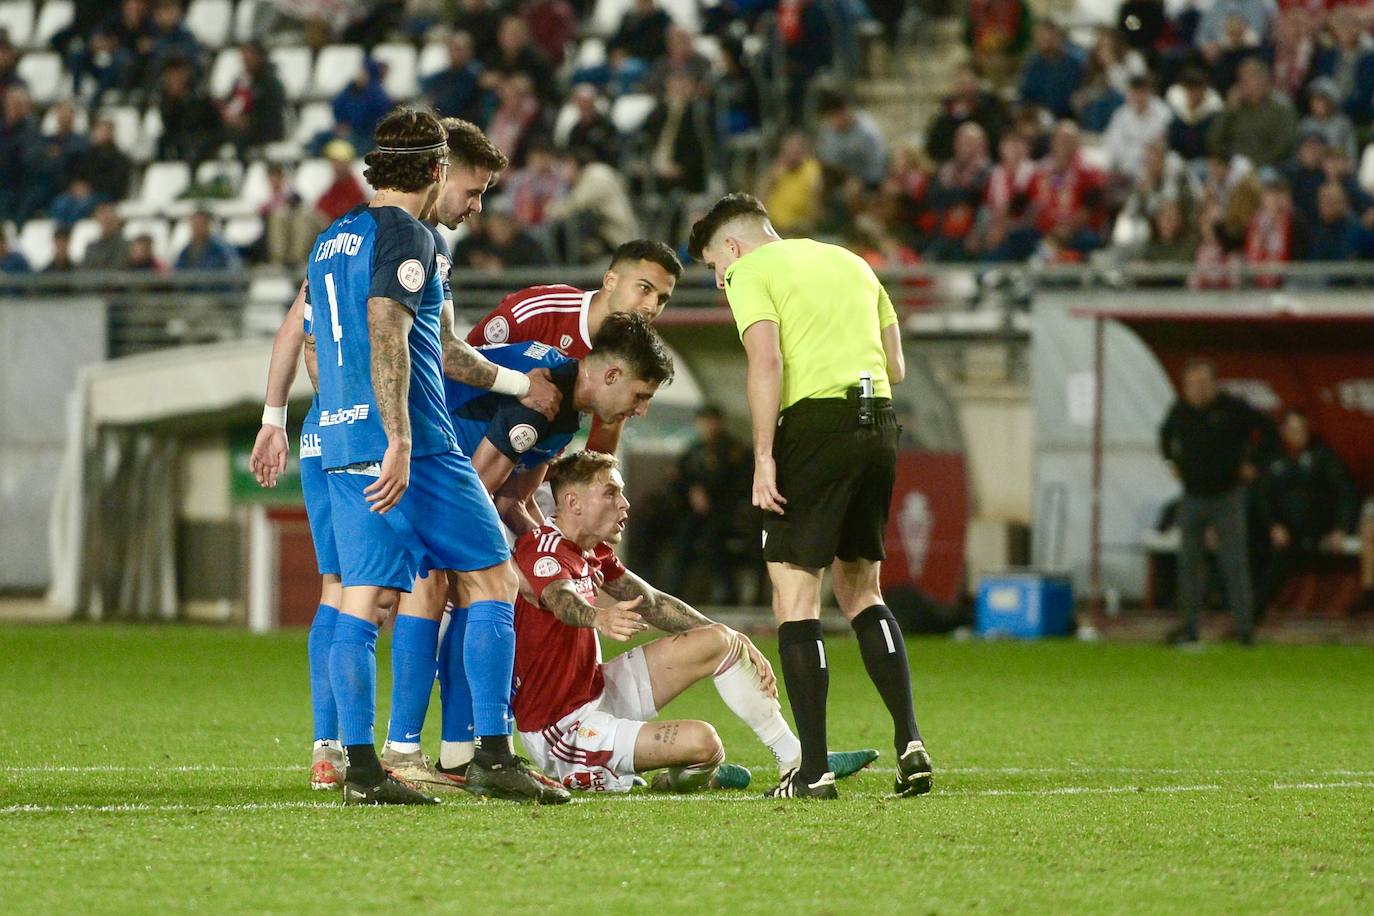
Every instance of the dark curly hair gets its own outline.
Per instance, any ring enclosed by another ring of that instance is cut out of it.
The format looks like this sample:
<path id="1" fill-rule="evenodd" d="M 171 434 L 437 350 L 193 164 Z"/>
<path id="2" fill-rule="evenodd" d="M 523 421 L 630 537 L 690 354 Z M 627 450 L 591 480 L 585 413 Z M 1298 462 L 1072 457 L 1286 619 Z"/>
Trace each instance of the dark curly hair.
<path id="1" fill-rule="evenodd" d="M 377 148 L 365 156 L 366 169 L 364 177 L 374 190 L 390 189 L 405 192 L 420 191 L 434 183 L 435 167 L 447 162 L 448 155 L 446 131 L 433 111 L 417 108 L 402 107 L 394 110 L 379 121 L 374 131 L 374 141 Z"/>
<path id="2" fill-rule="evenodd" d="M 610 270 L 620 263 L 646 261 L 658 265 L 673 276 L 675 280 L 682 277 L 683 267 L 675 252 L 665 243 L 649 239 L 634 239 L 618 246 L 611 257 Z"/>
<path id="3" fill-rule="evenodd" d="M 591 356 L 616 357 L 625 363 L 626 370 L 633 378 L 651 382 L 670 383 L 674 374 L 674 363 L 662 340 L 647 319 L 637 314 L 617 313 L 608 316 L 592 339 Z"/>
<path id="4" fill-rule="evenodd" d="M 695 222 L 691 230 L 689 240 L 689 254 L 696 261 L 702 260 L 704 250 L 721 227 L 739 217 L 753 217 L 763 220 L 768 220 L 768 213 L 762 202 L 756 196 L 742 192 L 735 192 L 722 197 L 711 209 L 708 213 Z"/>
<path id="5" fill-rule="evenodd" d="M 509 159 L 474 123 L 455 117 L 446 117 L 440 122 L 447 132 L 447 141 L 451 166 L 470 168 L 484 168 L 494 173 L 500 173 L 509 166 Z"/>

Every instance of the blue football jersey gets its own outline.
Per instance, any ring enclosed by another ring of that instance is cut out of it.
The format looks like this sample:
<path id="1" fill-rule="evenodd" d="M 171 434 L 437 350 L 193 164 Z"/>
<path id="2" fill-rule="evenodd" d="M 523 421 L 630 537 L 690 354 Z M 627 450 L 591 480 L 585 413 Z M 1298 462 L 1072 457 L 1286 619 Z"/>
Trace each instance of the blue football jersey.
<path id="1" fill-rule="evenodd" d="M 438 251 L 435 232 L 399 208 L 360 206 L 337 220 L 318 237 L 309 260 L 305 328 L 315 335 L 319 383 L 320 425 L 324 468 L 331 469 L 381 461 L 387 444 L 372 384 L 367 301 L 374 296 L 393 299 L 409 310 L 414 318 L 408 341 L 411 366 L 409 393 L 412 458 L 441 453 L 457 448 L 452 425 L 445 406 L 439 326 L 442 306 L 449 294 L 447 246 Z"/>
<path id="2" fill-rule="evenodd" d="M 471 458 L 484 437 L 520 469 L 534 468 L 556 457 L 574 438 L 581 424 L 581 415 L 572 404 L 579 364 L 548 345 L 536 342 L 525 343 L 479 348 L 484 357 L 501 366 L 522 372 L 546 367 L 563 396 L 558 415 L 552 420 L 520 403 L 514 396 L 498 394 L 446 379 L 446 397 L 460 449 Z"/>

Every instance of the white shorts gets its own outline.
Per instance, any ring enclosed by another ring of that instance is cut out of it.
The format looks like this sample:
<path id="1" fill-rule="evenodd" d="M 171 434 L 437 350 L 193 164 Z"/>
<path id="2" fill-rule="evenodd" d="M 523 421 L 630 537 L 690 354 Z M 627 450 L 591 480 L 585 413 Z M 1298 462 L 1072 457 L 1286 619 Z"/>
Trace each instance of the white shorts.
<path id="1" fill-rule="evenodd" d="M 520 732 L 522 743 L 534 764 L 571 790 L 626 792 L 633 786 L 635 744 L 640 731 L 647 721 L 657 715 L 647 666 L 642 647 L 631 650 L 602 665 L 605 684 L 601 695 L 568 714 L 557 723 L 536 732 Z"/>

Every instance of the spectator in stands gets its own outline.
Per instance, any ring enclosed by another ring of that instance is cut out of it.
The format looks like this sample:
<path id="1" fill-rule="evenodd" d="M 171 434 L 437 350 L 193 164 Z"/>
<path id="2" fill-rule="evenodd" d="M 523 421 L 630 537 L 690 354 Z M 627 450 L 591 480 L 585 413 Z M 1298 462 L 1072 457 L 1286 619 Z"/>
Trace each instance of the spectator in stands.
<path id="1" fill-rule="evenodd" d="M 710 115 L 694 81 L 684 74 L 673 74 L 668 80 L 665 94 L 648 116 L 641 131 L 647 145 L 644 169 L 640 176 L 645 185 L 660 191 L 680 191 L 693 194 L 705 191 L 709 161 L 708 152 L 713 141 Z"/>
<path id="2" fill-rule="evenodd" d="M 73 16 L 70 22 L 53 34 L 49 46 L 66 60 L 70 61 L 74 50 L 96 33 L 107 17 L 109 8 L 108 0 L 75 0 L 73 7 Z"/>
<path id="3" fill-rule="evenodd" d="M 1087 68 L 1080 87 L 1071 95 L 1071 105 L 1083 130 L 1098 134 L 1105 130 L 1112 116 L 1124 102 L 1129 90 L 1131 80 L 1148 72 L 1144 59 L 1140 54 L 1128 46 L 1119 32 L 1103 27 L 1097 30 L 1095 43 L 1087 59 Z"/>
<path id="4" fill-rule="evenodd" d="M 1043 241 L 1050 243 L 1050 257 L 1055 260 L 1073 260 L 1100 245 L 1105 201 L 1106 175 L 1082 160 L 1079 129 L 1072 121 L 1064 120 L 1057 125 L 1052 135 L 1049 155 L 1040 163 L 1030 188 L 1030 197 L 1036 230 Z"/>
<path id="5" fill-rule="evenodd" d="M 639 223 L 623 176 L 587 148 L 575 147 L 561 155 L 560 162 L 570 186 L 567 193 L 551 202 L 547 209 L 547 216 L 554 225 L 553 233 L 566 260 L 579 264 L 598 262 L 620 245 L 639 236 Z"/>
<path id="6" fill-rule="evenodd" d="M 1298 97 L 1311 76 L 1317 48 L 1311 14 L 1301 7 L 1290 7 L 1282 11 L 1276 27 L 1272 52 L 1274 81 L 1277 89 L 1290 97 Z"/>
<path id="7" fill-rule="evenodd" d="M 1268 66 L 1258 59 L 1250 57 L 1240 65 L 1238 79 L 1228 106 L 1216 119 L 1209 130 L 1208 150 L 1228 158 L 1237 155 L 1244 156 L 1257 167 L 1278 164 L 1287 159 L 1295 145 L 1297 134 L 1297 118 L 1290 104 L 1274 95 Z"/>
<path id="8" fill-rule="evenodd" d="M 315 232 L 321 231 L 350 210 L 367 200 L 368 196 L 353 167 L 357 154 L 353 146 L 346 140 L 336 139 L 327 144 L 324 149 L 324 157 L 330 161 L 333 172 L 333 178 L 329 186 L 314 204 Z"/>
<path id="9" fill-rule="evenodd" d="M 749 506 L 749 484 L 753 471 L 748 449 L 724 428 L 723 413 L 712 405 L 698 411 L 696 419 L 696 438 L 679 460 L 675 484 L 679 503 L 682 507 L 675 539 L 675 559 L 667 586 L 675 595 L 697 593 L 697 600 L 733 605 L 738 603 L 736 578 L 739 568 L 746 560 L 742 518 Z M 699 570 L 702 558 L 709 559 L 712 586 L 704 590 L 695 588 L 693 573 Z"/>
<path id="10" fill-rule="evenodd" d="M 1327 181 L 1334 182 L 1342 186 L 1352 209 L 1362 219 L 1368 219 L 1370 210 L 1374 208 L 1374 198 L 1362 187 L 1354 174 L 1354 163 L 1344 148 L 1338 147 L 1327 147 L 1323 156 L 1322 165 Z"/>
<path id="11" fill-rule="evenodd" d="M 1175 199 L 1161 200 L 1154 212 L 1149 240 L 1139 255 L 1140 260 L 1149 263 L 1186 264 L 1194 263 L 1198 246 L 1198 237 L 1189 229 L 1183 204 Z"/>
<path id="12" fill-rule="evenodd" d="M 176 259 L 175 269 L 179 271 L 231 271 L 241 268 L 241 260 L 238 252 L 213 230 L 212 217 L 207 211 L 197 210 L 190 218 L 191 239 Z"/>
<path id="13" fill-rule="evenodd" d="M 549 207 L 568 192 L 568 181 L 551 146 L 541 139 L 537 138 L 528 145 L 525 165 L 511 172 L 503 182 L 503 195 L 509 200 L 512 214 L 519 225 L 526 229 L 542 227 L 549 218 Z"/>
<path id="14" fill-rule="evenodd" d="M 1215 367 L 1208 360 L 1192 359 L 1184 367 L 1181 382 L 1182 396 L 1170 407 L 1159 432 L 1160 451 L 1175 477 L 1181 480 L 1184 492 L 1178 515 L 1181 538 L 1179 553 L 1179 605 L 1185 621 L 1170 634 L 1169 641 L 1176 644 L 1196 643 L 1205 571 L 1206 531 L 1215 530 L 1217 555 L 1239 640 L 1247 646 L 1253 639 L 1252 588 L 1248 566 L 1245 482 L 1258 476 L 1253 463 L 1256 436 L 1271 446 L 1275 438 L 1273 421 L 1239 398 L 1218 390 Z"/>
<path id="15" fill-rule="evenodd" d="M 953 157 L 940 166 L 926 196 L 926 204 L 935 221 L 923 252 L 932 260 L 949 261 L 964 260 L 969 253 L 963 245 L 973 228 L 976 215 L 984 197 L 991 166 L 986 133 L 978 123 L 969 122 L 961 126 L 956 133 Z"/>
<path id="16" fill-rule="evenodd" d="M 1026 57 L 1021 73 L 1019 95 L 1021 101 L 1034 104 L 1044 109 L 1057 118 L 1072 117 L 1072 95 L 1082 87 L 1087 70 L 1085 56 L 1081 49 L 1069 42 L 1058 25 L 1047 19 L 1035 23 L 1033 34 L 1034 48 Z"/>
<path id="17" fill-rule="evenodd" d="M 241 156 L 248 150 L 285 139 L 285 90 L 274 65 L 268 58 L 261 44 L 253 40 L 241 45 L 242 72 L 227 97 L 219 106 L 227 139 L 235 145 Z"/>
<path id="18" fill-rule="evenodd" d="M 523 75 L 528 78 L 540 103 L 547 106 L 557 105 L 561 101 L 554 73 L 548 62 L 531 40 L 528 27 L 520 16 L 512 14 L 501 19 L 498 33 L 497 52 L 487 64 L 487 69 L 482 78 L 482 87 L 495 92 L 510 76 Z"/>
<path id="19" fill-rule="evenodd" d="M 1287 180 L 1273 168 L 1267 168 L 1260 176 L 1263 189 L 1259 208 L 1252 219 L 1246 235 L 1245 250 L 1246 262 L 1253 266 L 1281 265 L 1306 258 L 1311 241 L 1310 227 L 1306 219 L 1294 208 Z M 1282 276 L 1262 273 L 1254 279 L 1257 286 L 1273 288 L 1282 285 Z"/>
<path id="20" fill-rule="evenodd" d="M 81 265 L 85 270 L 120 270 L 128 268 L 130 263 L 130 247 L 122 233 L 122 224 L 114 203 L 108 202 L 97 205 L 92 216 L 99 227 L 100 235 L 87 246 Z"/>
<path id="21" fill-rule="evenodd" d="M 608 49 L 622 49 L 648 66 L 667 52 L 667 32 L 672 23 L 667 13 L 657 7 L 655 0 L 634 0 L 633 6 L 625 12 L 617 30 L 608 44 Z"/>
<path id="22" fill-rule="evenodd" d="M 1283 173 L 1288 179 L 1295 207 L 1308 218 L 1315 219 L 1317 212 L 1317 191 L 1327 180 L 1324 163 L 1327 146 L 1322 132 L 1318 130 L 1302 130 L 1294 159 L 1284 166 Z"/>
<path id="23" fill-rule="evenodd" d="M 1139 75 L 1132 78 L 1126 97 L 1126 104 L 1117 109 L 1108 125 L 1103 141 L 1113 173 L 1133 181 L 1140 177 L 1143 166 L 1144 152 L 1148 145 L 1165 137 L 1173 116 L 1168 105 L 1155 94 L 1153 80 L 1149 75 Z"/>
<path id="24" fill-rule="evenodd" d="M 717 113 L 717 129 L 721 136 L 728 138 L 748 134 L 758 129 L 761 122 L 761 108 L 758 83 L 745 61 L 743 50 L 736 41 L 726 41 L 722 43 L 720 57 L 720 72 L 714 79 L 713 92 Z"/>
<path id="25" fill-rule="evenodd" d="M 123 89 L 129 81 L 134 53 L 123 46 L 117 31 L 108 24 L 102 26 L 93 33 L 85 46 L 77 51 L 68 59 L 67 66 L 72 71 L 74 92 L 80 97 L 85 99 L 93 109 L 100 105 L 106 93 Z"/>
<path id="26" fill-rule="evenodd" d="M 1113 234 L 1117 247 L 1128 251 L 1150 240 L 1157 233 L 1153 229 L 1157 212 L 1164 202 L 1179 204 L 1180 218 L 1186 222 L 1201 191 L 1200 184 L 1178 155 L 1166 148 L 1161 138 L 1146 144 L 1142 157 L 1141 169 L 1117 217 Z M 1191 251 L 1185 261 L 1191 262 L 1194 258 Z"/>
<path id="27" fill-rule="evenodd" d="M 767 168 L 759 188 L 759 197 L 764 202 L 775 229 L 785 237 L 808 235 L 812 231 L 819 216 L 822 181 L 822 166 L 812 151 L 805 133 L 792 130 L 781 139 L 777 155 Z"/>
<path id="28" fill-rule="evenodd" d="M 1300 569 L 1311 566 L 1321 554 L 1343 553 L 1345 539 L 1357 530 L 1360 504 L 1350 473 L 1337 454 L 1311 432 L 1308 416 L 1300 409 L 1290 408 L 1284 413 L 1279 429 L 1282 448 L 1264 470 L 1258 486 L 1258 505 L 1271 550 L 1262 568 L 1257 571 L 1255 613 L 1261 618 L 1285 585 Z"/>
<path id="29" fill-rule="evenodd" d="M 949 92 L 942 100 L 940 110 L 932 119 L 926 131 L 926 152 L 939 163 L 953 156 L 954 134 L 963 123 L 974 122 L 982 127 L 991 146 L 996 147 L 1010 119 L 1005 105 L 995 94 L 982 90 L 976 67 L 972 64 L 964 64 L 955 69 Z"/>
<path id="30" fill-rule="evenodd" d="M 1342 109 L 1358 124 L 1364 125 L 1371 116 L 1371 102 L 1374 98 L 1374 42 L 1354 6 L 1343 5 L 1334 9 L 1328 19 L 1329 29 L 1333 40 L 1331 46 L 1318 51 L 1312 67 L 1314 74 L 1331 78 L 1335 84 Z"/>
<path id="31" fill-rule="evenodd" d="M 816 139 L 816 154 L 822 163 L 855 175 L 868 187 L 878 187 L 886 176 L 887 143 L 873 118 L 868 112 L 858 109 L 849 97 L 837 92 L 826 92 L 818 99 L 817 110 L 821 120 Z"/>
<path id="32" fill-rule="evenodd" d="M 1300 134 L 1317 133 L 1322 137 L 1327 147 L 1338 147 L 1346 150 L 1352 161 L 1357 153 L 1357 134 L 1350 120 L 1339 108 L 1340 98 L 1335 81 L 1329 77 L 1320 77 L 1311 81 L 1308 87 L 1308 114 L 1299 123 L 1298 129 Z"/>
<path id="33" fill-rule="evenodd" d="M 1016 70 L 1022 54 L 1029 45 L 1032 19 L 1031 11 L 1024 0 L 970 0 L 967 9 L 965 27 L 965 40 L 974 57 L 996 86 L 1007 83 Z"/>
<path id="34" fill-rule="evenodd" d="M 601 99 L 595 87 L 586 83 L 580 83 L 573 86 L 569 98 L 576 111 L 577 115 L 561 145 L 565 151 L 585 150 L 591 152 L 594 158 L 606 163 L 618 162 L 620 154 L 621 138 L 607 114 L 602 110 Z"/>
<path id="35" fill-rule="evenodd" d="M 221 136 L 221 124 L 218 110 L 209 97 L 194 83 L 194 73 L 190 63 L 183 60 L 171 59 L 163 65 L 159 107 L 163 129 L 157 145 L 157 157 L 162 160 L 180 160 L 195 164 L 210 157 L 219 144 Z"/>
<path id="36" fill-rule="evenodd" d="M 160 83 L 162 70 L 171 61 L 186 61 L 192 68 L 195 79 L 204 72 L 204 50 L 192 33 L 185 27 L 183 9 L 179 0 L 157 0 L 152 13 L 152 27 L 148 36 L 144 80 L 144 87 L 151 91 Z"/>
<path id="37" fill-rule="evenodd" d="M 1232 90 L 1238 79 L 1240 66 L 1246 61 L 1252 59 L 1263 59 L 1266 49 L 1262 47 L 1260 38 L 1249 28 L 1240 16 L 1231 16 L 1226 22 L 1220 44 L 1211 46 L 1214 52 L 1210 56 L 1204 53 L 1204 58 L 1209 64 L 1209 74 L 1211 82 L 1229 101 L 1232 97 Z"/>
<path id="38" fill-rule="evenodd" d="M 1359 222 L 1350 213 L 1350 207 L 1344 190 L 1338 182 L 1327 182 L 1320 187 L 1317 196 L 1317 217 L 1312 229 L 1311 245 L 1307 253 L 1307 260 L 1326 262 L 1338 262 L 1355 260 L 1360 251 L 1365 233 Z"/>
<path id="39" fill-rule="evenodd" d="M 666 53 L 652 63 L 645 81 L 645 91 L 657 94 L 665 89 L 669 75 L 680 74 L 688 76 L 698 85 L 708 85 L 712 70 L 710 61 L 696 49 L 692 33 L 682 27 L 674 25 L 667 31 Z"/>
<path id="40" fill-rule="evenodd" d="M 123 63 L 119 73 L 121 81 L 107 88 L 123 90 L 142 85 L 148 55 L 151 48 L 152 21 L 150 0 L 121 0 L 118 11 L 111 13 L 102 29 L 113 37 L 115 50 L 112 56 Z"/>
<path id="41" fill-rule="evenodd" d="M 167 272 L 167 267 L 156 256 L 152 237 L 147 234 L 139 234 L 130 241 L 128 249 L 128 262 L 125 266 L 127 270 L 161 273 Z"/>
<path id="42" fill-rule="evenodd" d="M 20 54 L 11 39 L 7 30 L 0 28 L 0 96 L 12 85 L 23 85 L 23 80 L 18 76 L 17 67 Z"/>
<path id="43" fill-rule="evenodd" d="M 1035 232 L 1029 194 L 1038 168 L 1031 156 L 1030 145 L 1022 134 L 1009 131 L 999 143 L 999 160 L 990 174 L 979 219 L 972 242 L 968 247 L 970 253 L 981 254 L 989 261 L 1022 261 L 1033 253 L 1038 237 Z"/>
<path id="44" fill-rule="evenodd" d="M 486 126 L 486 134 L 497 147 L 508 156 L 512 165 L 518 168 L 524 165 L 526 150 L 530 141 L 542 127 L 542 112 L 540 102 L 535 94 L 531 78 L 527 74 L 517 73 L 501 78 L 497 92 L 500 103 Z"/>
<path id="45" fill-rule="evenodd" d="M 533 42 L 554 69 L 561 68 L 564 63 L 568 47 L 577 36 L 577 18 L 572 5 L 565 0 L 524 0 L 519 5 L 519 11 L 527 26 Z"/>
<path id="46" fill-rule="evenodd" d="M 1216 60 L 1224 41 L 1228 22 L 1234 18 L 1240 19 L 1248 30 L 1252 32 L 1259 42 L 1267 42 L 1277 16 L 1277 8 L 1274 0 L 1215 0 L 1202 15 L 1193 39 L 1195 44 L 1209 60 Z"/>
<path id="47" fill-rule="evenodd" d="M 468 120 L 476 120 L 479 116 L 482 92 L 480 83 L 483 67 L 474 57 L 472 36 L 466 32 L 460 31 L 452 34 L 448 41 L 449 67 L 424 78 L 421 83 L 422 92 L 427 100 L 441 116 L 459 117 Z"/>
<path id="48" fill-rule="evenodd" d="M 480 63 L 486 66 L 496 59 L 499 48 L 497 38 L 502 15 L 490 7 L 487 0 L 459 0 L 458 9 L 453 13 L 452 24 L 455 31 L 464 32 L 471 36 L 473 48 Z"/>
<path id="49" fill-rule="evenodd" d="M 107 118 L 99 118 L 91 129 L 89 147 L 82 152 L 73 163 L 72 176 L 82 178 L 89 183 L 96 194 L 107 200 L 117 201 L 124 200 L 129 194 L 133 166 L 132 159 L 116 146 L 113 121 Z"/>
<path id="50" fill-rule="evenodd" d="M 885 222 L 888 231 L 913 244 L 922 236 L 928 234 L 934 227 L 934 218 L 926 211 L 926 198 L 937 167 L 919 144 L 907 142 L 895 146 L 889 159 L 888 171 L 874 206 Z M 817 232 L 821 221 L 827 216 L 826 205 L 827 171 L 834 172 L 822 165 L 820 173 L 820 198 L 815 205 Z M 858 190 L 863 193 L 861 183 Z"/>
<path id="51" fill-rule="evenodd" d="M 1209 84 L 1204 72 L 1194 67 L 1189 67 L 1183 70 L 1178 83 L 1169 89 L 1165 99 L 1174 113 L 1168 134 L 1170 147 L 1185 159 L 1190 161 L 1203 159 L 1207 152 L 1206 139 L 1213 120 L 1225 107 L 1221 97 Z"/>
<path id="52" fill-rule="evenodd" d="M 61 102 L 53 107 L 56 122 L 54 131 L 42 137 L 25 178 L 28 204 L 25 211 L 32 213 L 49 208 L 59 192 L 67 186 L 74 171 L 75 163 L 88 147 L 88 139 L 76 131 L 76 110 L 70 102 Z"/>
<path id="53" fill-rule="evenodd" d="M 1200 290 L 1231 289 L 1237 287 L 1243 258 L 1235 248 L 1233 238 L 1226 228 L 1223 207 L 1213 198 L 1205 201 L 1200 211 L 1199 226 L 1199 242 L 1194 262 L 1194 270 L 1188 280 L 1189 289 Z"/>
<path id="54" fill-rule="evenodd" d="M 11 249 L 7 233 L 0 227 L 0 273 L 9 274 L 26 274 L 31 273 L 32 269 L 26 257 L 20 251 Z"/>
<path id="55" fill-rule="evenodd" d="M 32 100 L 27 89 L 20 85 L 13 85 L 2 94 L 3 110 L 0 114 L 0 175 L 4 175 L 4 181 L 0 182 L 0 224 L 9 219 L 21 226 L 46 200 L 36 200 L 29 182 L 41 154 L 41 140 L 38 121 L 33 112 Z"/>
<path id="56" fill-rule="evenodd" d="M 572 82 L 576 84 L 585 83 L 605 90 L 612 99 L 625 94 L 639 92 L 648 73 L 648 66 L 638 58 L 632 57 L 626 49 L 614 47 L 608 50 L 604 63 L 578 68 L 572 76 Z"/>
<path id="57" fill-rule="evenodd" d="M 337 136 L 349 142 L 355 150 L 365 153 L 371 150 L 373 145 L 373 131 L 378 121 L 394 107 L 393 101 L 382 85 L 383 69 L 379 62 L 370 57 L 364 59 L 353 79 L 333 99 L 332 108 Z"/>
<path id="58" fill-rule="evenodd" d="M 90 184 L 82 178 L 74 178 L 65 191 L 54 199 L 49 207 L 49 215 L 60 227 L 69 228 L 76 223 L 91 216 L 100 200 L 95 194 Z"/>
<path id="59" fill-rule="evenodd" d="M 776 10 L 776 21 L 773 38 L 782 45 L 788 119 L 790 124 L 801 124 L 803 120 L 807 91 L 815 77 L 835 62 L 839 15 L 832 19 L 817 0 L 779 0 Z M 776 52 L 772 52 L 771 59 L 776 60 Z"/>
<path id="60" fill-rule="evenodd" d="M 53 256 L 42 272 L 47 274 L 70 273 L 76 271 L 76 266 L 71 257 L 70 250 L 71 229 L 65 226 L 60 226 L 53 232 Z"/>
<path id="61" fill-rule="evenodd" d="M 504 202 L 497 199 L 479 215 L 474 214 L 468 218 L 469 234 L 458 242 L 453 249 L 453 263 L 455 267 L 468 268 L 494 273 L 510 268 L 546 266 L 549 262 L 548 255 L 537 239 L 520 228 L 510 214 Z"/>
<path id="62" fill-rule="evenodd" d="M 1117 28 L 1128 46 L 1151 62 L 1156 58 L 1162 42 L 1170 26 L 1168 15 L 1163 0 L 1124 0 L 1117 9 Z"/>
<path id="63" fill-rule="evenodd" d="M 265 256 L 267 262 L 275 265 L 294 266 L 305 260 L 312 246 L 316 231 L 313 223 L 304 213 L 300 196 L 291 184 L 284 168 L 280 163 L 269 163 L 267 167 L 268 197 L 259 209 L 259 216 L 263 219 Z"/>
<path id="64" fill-rule="evenodd" d="M 1204 198 L 1216 203 L 1221 221 L 1221 238 L 1230 247 L 1242 247 L 1252 218 L 1259 208 L 1262 188 L 1258 175 L 1243 156 L 1233 160 L 1221 155 L 1209 155 L 1203 185 Z"/>

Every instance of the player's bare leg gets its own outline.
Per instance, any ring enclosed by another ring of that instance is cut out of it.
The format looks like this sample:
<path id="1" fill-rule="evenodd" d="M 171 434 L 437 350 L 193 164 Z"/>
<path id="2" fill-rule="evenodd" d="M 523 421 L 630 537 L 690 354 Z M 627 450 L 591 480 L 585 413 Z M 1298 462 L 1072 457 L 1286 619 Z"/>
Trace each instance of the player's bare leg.
<path id="1" fill-rule="evenodd" d="M 321 589 L 318 609 L 309 630 L 308 651 L 314 736 L 310 773 L 310 787 L 315 790 L 341 790 L 345 779 L 343 746 L 339 738 L 338 714 L 330 682 L 328 659 L 342 594 L 341 580 L 337 575 L 328 574 L 321 576 Z"/>
<path id="2" fill-rule="evenodd" d="M 898 759 L 898 772 L 895 788 L 897 794 L 907 796 L 929 793 L 932 782 L 931 761 L 925 749 L 915 718 L 908 658 L 904 639 L 897 621 L 883 601 L 880 586 L 880 562 L 860 558 L 853 561 L 836 560 L 832 566 L 832 582 L 836 598 L 855 632 L 867 672 L 892 717 L 894 729 L 894 743 Z"/>
<path id="3" fill-rule="evenodd" d="M 634 768 L 639 773 L 666 767 L 666 772 L 653 782 L 656 789 L 685 793 L 708 788 L 724 760 L 723 746 L 713 726 L 700 720 L 669 720 L 646 723 L 637 736 L 634 753 Z"/>
<path id="4" fill-rule="evenodd" d="M 427 576 L 417 577 L 409 594 L 403 594 L 399 599 L 393 639 L 393 680 L 390 724 L 381 759 L 383 767 L 391 775 L 425 788 L 462 789 L 462 782 L 439 772 L 421 749 L 420 736 L 432 693 L 436 674 L 440 629 L 448 592 L 448 575 L 442 571 L 431 571 Z"/>
<path id="5" fill-rule="evenodd" d="M 372 586 L 350 586 L 343 589 L 340 611 L 330 652 L 330 676 L 339 713 L 341 735 L 347 757 L 347 771 L 344 792 L 344 804 L 436 804 L 437 800 L 386 774 L 376 754 L 373 731 L 376 699 L 376 662 L 375 651 L 378 625 L 394 612 L 399 600 L 398 590 Z"/>

